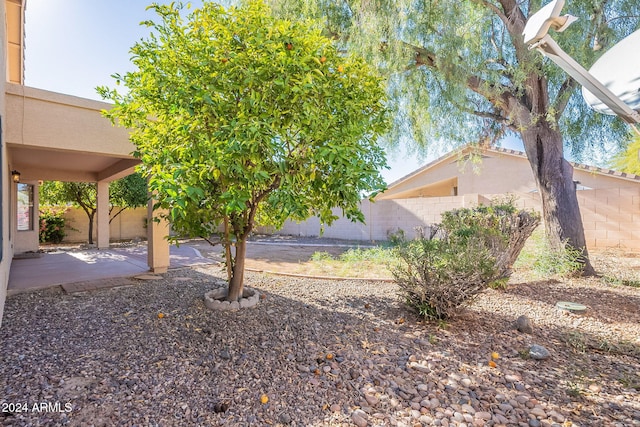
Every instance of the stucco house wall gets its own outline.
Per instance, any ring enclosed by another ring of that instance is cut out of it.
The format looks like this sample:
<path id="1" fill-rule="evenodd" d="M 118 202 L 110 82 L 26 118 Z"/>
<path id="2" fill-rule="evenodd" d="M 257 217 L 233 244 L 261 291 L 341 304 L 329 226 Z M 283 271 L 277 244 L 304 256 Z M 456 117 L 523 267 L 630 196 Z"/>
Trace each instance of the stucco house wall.
<path id="1" fill-rule="evenodd" d="M 4 137 L 6 130 L 5 118 L 6 114 L 6 101 L 5 90 L 7 78 L 6 71 L 6 61 L 7 53 L 6 48 L 7 44 L 6 31 L 0 31 L 0 58 L 4 58 L 0 70 L 0 116 L 1 120 L 0 135 L 1 142 L 0 147 L 0 173 L 1 199 L 0 225 L 2 234 L 1 239 L 0 274 L 0 326 L 2 321 L 4 304 L 6 299 L 9 273 L 13 252 L 10 231 L 10 214 L 11 210 L 10 194 L 11 188 L 10 183 L 9 160 Z M 6 11 L 5 2 L 0 2 L 0 22 L 6 23 Z"/>

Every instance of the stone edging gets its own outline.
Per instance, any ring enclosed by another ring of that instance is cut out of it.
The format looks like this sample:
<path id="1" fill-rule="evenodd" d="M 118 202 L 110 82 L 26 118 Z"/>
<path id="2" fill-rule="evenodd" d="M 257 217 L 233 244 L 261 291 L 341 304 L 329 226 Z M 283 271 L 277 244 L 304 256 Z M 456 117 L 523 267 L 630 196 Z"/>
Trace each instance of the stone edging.
<path id="1" fill-rule="evenodd" d="M 262 273 L 272 275 L 281 276 L 302 278 L 322 280 L 347 281 L 351 281 L 380 282 L 391 283 L 396 281 L 390 278 L 367 278 L 353 277 L 331 276 L 324 276 L 310 275 L 295 273 L 291 273 L 281 272 L 251 268 L 245 267 L 245 271 L 248 271 L 256 273 Z"/>
<path id="2" fill-rule="evenodd" d="M 204 298 L 205 306 L 211 310 L 226 311 L 236 311 L 240 309 L 251 308 L 257 305 L 261 296 L 258 291 L 254 289 L 245 287 L 243 291 L 243 297 L 238 301 L 231 302 L 222 300 L 228 295 L 228 287 L 221 287 L 205 293 Z"/>

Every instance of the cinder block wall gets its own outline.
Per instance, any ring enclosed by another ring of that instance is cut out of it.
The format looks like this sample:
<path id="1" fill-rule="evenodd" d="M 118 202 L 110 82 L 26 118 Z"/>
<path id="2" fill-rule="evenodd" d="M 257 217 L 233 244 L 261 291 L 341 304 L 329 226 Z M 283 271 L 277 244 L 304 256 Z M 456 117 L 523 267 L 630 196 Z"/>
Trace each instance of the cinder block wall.
<path id="1" fill-rule="evenodd" d="M 578 195 L 588 247 L 600 248 L 619 247 L 635 250 L 640 250 L 640 189 L 634 188 L 615 188 L 613 189 L 602 189 L 579 191 Z"/>
<path id="2" fill-rule="evenodd" d="M 110 224 L 110 240 L 125 240 L 137 238 L 146 238 L 147 234 L 146 226 L 147 208 L 143 208 L 127 209 L 117 216 Z M 66 223 L 65 235 L 64 242 L 87 242 L 88 238 L 88 218 L 85 212 L 79 208 L 71 208 L 64 215 Z M 96 232 L 97 228 L 94 223 L 94 241 L 97 237 Z"/>
<path id="3" fill-rule="evenodd" d="M 442 212 L 453 209 L 488 203 L 496 197 L 504 197 L 504 194 L 470 194 L 461 196 L 383 200 L 373 203 L 366 200 L 361 201 L 361 209 L 365 216 L 365 224 L 352 222 L 343 217 L 340 210 L 333 211 L 340 218 L 321 232 L 320 221 L 315 217 L 301 223 L 287 221 L 282 229 L 277 231 L 262 227 L 256 230 L 261 233 L 303 236 L 319 236 L 351 240 L 374 241 L 388 240 L 388 233 L 403 230 L 408 238 L 415 237 L 415 227 L 427 227 L 431 224 L 440 222 Z M 590 249 L 618 247 L 634 250 L 640 250 L 640 188 L 630 187 L 578 191 L 577 195 L 581 210 L 587 244 Z M 123 240 L 146 236 L 146 207 L 123 212 L 110 225 L 111 240 Z M 66 242 L 83 242 L 87 240 L 88 221 L 84 212 L 78 209 L 72 209 L 66 216 L 69 225 L 79 231 L 67 229 Z M 517 198 L 516 204 L 519 208 L 530 209 L 541 212 L 541 204 L 538 193 L 514 193 Z"/>
<path id="4" fill-rule="evenodd" d="M 448 197 L 420 198 L 384 200 L 373 203 L 366 200 L 362 202 L 362 210 L 365 215 L 366 224 L 352 223 L 344 218 L 340 218 L 331 226 L 325 227 L 323 237 L 372 241 L 387 240 L 388 233 L 403 230 L 408 238 L 415 237 L 415 227 L 427 227 L 431 224 L 440 222 L 442 212 L 481 203 L 486 204 L 495 198 L 504 197 L 504 194 L 480 194 Z M 622 188 L 591 190 L 581 190 L 577 192 L 578 201 L 580 205 L 588 248 L 600 249 L 618 247 L 634 250 L 640 250 L 640 188 Z M 303 236 L 320 236 L 320 225 L 317 217 L 301 223 L 286 222 L 284 228 L 274 233 L 281 234 Z M 538 193 L 514 193 L 517 198 L 516 203 L 519 208 L 541 211 L 541 204 Z"/>

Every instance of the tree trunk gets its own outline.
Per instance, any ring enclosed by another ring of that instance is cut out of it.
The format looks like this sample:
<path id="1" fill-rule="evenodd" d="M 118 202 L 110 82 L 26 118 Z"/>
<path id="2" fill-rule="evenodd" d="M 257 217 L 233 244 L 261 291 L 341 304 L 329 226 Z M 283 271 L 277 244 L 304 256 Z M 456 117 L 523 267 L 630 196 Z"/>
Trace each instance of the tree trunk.
<path id="1" fill-rule="evenodd" d="M 550 243 L 554 249 L 562 249 L 565 241 L 574 248 L 582 250 L 583 275 L 594 275 L 595 272 L 589 260 L 584 233 L 576 192 L 576 185 L 573 180 L 573 167 L 563 157 L 563 142 L 561 134 L 542 118 L 536 125 L 532 126 L 521 133 L 525 148 L 541 198 L 544 222 L 547 236 Z"/>
<path id="2" fill-rule="evenodd" d="M 89 222 L 88 227 L 88 241 L 89 245 L 93 245 L 93 228 L 95 212 L 91 212 L 93 213 L 88 214 L 88 218 Z"/>
<path id="3" fill-rule="evenodd" d="M 244 270 L 246 254 L 246 237 L 241 240 L 236 241 L 235 262 L 234 261 L 232 276 L 229 283 L 229 291 L 226 301 L 238 301 L 241 297 L 242 299 L 244 279 Z"/>

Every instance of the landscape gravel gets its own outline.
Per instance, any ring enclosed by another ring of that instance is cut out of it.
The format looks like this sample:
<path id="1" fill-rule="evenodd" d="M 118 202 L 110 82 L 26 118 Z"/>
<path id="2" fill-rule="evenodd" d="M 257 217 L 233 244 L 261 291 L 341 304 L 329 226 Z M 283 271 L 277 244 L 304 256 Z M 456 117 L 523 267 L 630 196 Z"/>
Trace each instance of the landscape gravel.
<path id="1" fill-rule="evenodd" d="M 456 318 L 439 324 L 423 322 L 404 306 L 393 283 L 319 280 L 246 273 L 246 283 L 262 295 L 258 306 L 233 312 L 211 311 L 204 306 L 204 293 L 225 284 L 221 269 L 213 265 L 168 271 L 158 280 L 114 279 L 113 288 L 67 294 L 59 288 L 14 295 L 7 299 L 0 337 L 0 424 L 7 426 L 362 426 L 640 426 L 640 291 L 636 288 L 606 285 L 600 278 L 519 283 L 515 277 L 506 291 L 488 290 Z M 554 308 L 557 301 L 574 301 L 589 307 L 581 316 Z M 533 345 L 543 346 L 551 354 L 547 360 L 533 360 L 528 352 Z M 531 323 L 531 333 L 517 331 L 515 321 L 525 315 Z"/>

